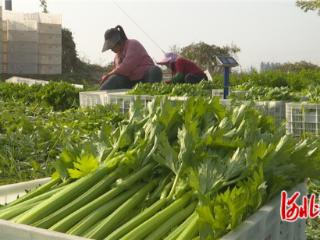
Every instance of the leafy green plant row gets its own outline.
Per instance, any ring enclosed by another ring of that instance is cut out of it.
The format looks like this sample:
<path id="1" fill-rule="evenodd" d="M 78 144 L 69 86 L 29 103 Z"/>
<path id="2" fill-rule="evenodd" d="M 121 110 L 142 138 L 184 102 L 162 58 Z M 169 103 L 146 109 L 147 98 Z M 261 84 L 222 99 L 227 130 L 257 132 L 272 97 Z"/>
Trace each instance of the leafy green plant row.
<path id="1" fill-rule="evenodd" d="M 231 90 L 246 90 L 247 93 L 239 97 L 239 95 L 234 95 L 234 97 L 240 100 L 277 100 L 294 101 L 307 100 L 311 102 L 319 102 L 320 96 L 320 91 L 318 86 L 320 82 L 320 70 L 303 70 L 299 72 L 286 73 L 281 71 L 274 71 L 259 73 L 255 72 L 249 73 L 232 73 L 230 79 Z M 157 95 L 180 96 L 211 96 L 211 89 L 223 89 L 223 75 L 215 75 L 212 82 L 202 82 L 198 84 L 165 84 L 161 83 L 157 84 L 139 84 L 127 94 L 144 95 Z"/>
<path id="2" fill-rule="evenodd" d="M 22 103 L 12 102 L 0 102 L 0 184 L 4 184 L 12 182 L 17 182 L 30 179 L 34 179 L 46 176 L 50 176 L 53 170 L 53 163 L 66 145 L 71 144 L 80 145 L 86 142 L 90 142 L 92 138 L 99 135 L 98 132 L 102 128 L 114 126 L 125 117 L 115 108 L 98 106 L 91 109 L 70 109 L 63 112 L 55 112 L 49 107 L 33 104 L 26 106 Z"/>
<path id="3" fill-rule="evenodd" d="M 273 87 L 275 88 L 267 87 L 256 86 L 248 87 L 247 85 L 243 84 L 244 85 L 240 85 L 235 88 L 240 90 L 240 94 L 238 94 L 236 89 L 233 93 L 232 90 L 230 96 L 231 99 L 239 100 L 266 101 L 284 101 L 297 102 L 303 100 L 307 100 L 306 93 L 300 92 L 295 92 L 291 90 L 287 87 Z"/>
<path id="4" fill-rule="evenodd" d="M 35 85 L 29 86 L 25 84 L 0 83 L 0 101 L 10 101 L 21 102 L 28 105 L 33 103 L 42 104 L 52 107 L 56 111 L 62 111 L 67 109 L 79 107 L 79 89 L 78 89 L 67 83 L 58 83 L 52 82 L 44 86 L 40 85 Z"/>
<path id="5" fill-rule="evenodd" d="M 271 120 L 249 107 L 242 105 L 228 111 L 216 99 L 190 98 L 185 102 L 173 102 L 163 98 L 157 98 L 146 110 L 139 102 L 130 110 L 129 119 L 124 121 L 115 129 L 105 128 L 103 141 L 92 142 L 86 148 L 73 146 L 64 149 L 56 163 L 56 172 L 49 183 L 9 204 L 0 208 L 0 218 L 15 222 L 94 239 L 153 239 L 217 239 L 234 229 L 261 206 L 282 190 L 291 188 L 308 177 L 318 178 L 320 171 L 319 157 L 320 152 L 318 139 L 299 140 L 282 133 Z"/>
<path id="6" fill-rule="evenodd" d="M 139 95 L 156 95 L 179 96 L 210 96 L 211 94 L 211 90 L 215 88 L 215 84 L 212 82 L 206 81 L 202 81 L 198 84 L 176 84 L 154 83 L 146 83 L 142 84 L 142 83 L 137 84 L 134 88 L 128 92 L 128 94 Z"/>
<path id="7" fill-rule="evenodd" d="M 256 72 L 246 73 L 232 73 L 230 76 L 230 82 L 231 86 L 241 85 L 245 83 L 252 86 L 271 87 L 271 88 L 278 87 L 287 87 L 293 91 L 300 91 L 306 89 L 310 86 L 316 86 L 320 84 L 320 70 L 302 70 L 298 72 L 269 71 L 260 73 Z M 224 86 L 223 85 L 223 76 L 219 76 L 213 79 L 217 84 L 220 83 L 220 87 Z"/>

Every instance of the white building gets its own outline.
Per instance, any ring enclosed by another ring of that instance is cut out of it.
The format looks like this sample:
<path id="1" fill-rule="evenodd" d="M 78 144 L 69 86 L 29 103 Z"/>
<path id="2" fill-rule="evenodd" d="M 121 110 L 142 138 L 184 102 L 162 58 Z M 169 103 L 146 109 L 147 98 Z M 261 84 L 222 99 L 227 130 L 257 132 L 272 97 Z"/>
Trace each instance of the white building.
<path id="1" fill-rule="evenodd" d="M 21 13 L 12 11 L 4 10 L 0 7 L 0 18 L 2 25 L 0 24 L 1 31 L 0 32 L 0 51 L 2 58 L 0 58 L 0 73 L 17 74 L 61 74 L 62 56 L 62 21 L 60 15 L 56 15 L 41 13 Z"/>

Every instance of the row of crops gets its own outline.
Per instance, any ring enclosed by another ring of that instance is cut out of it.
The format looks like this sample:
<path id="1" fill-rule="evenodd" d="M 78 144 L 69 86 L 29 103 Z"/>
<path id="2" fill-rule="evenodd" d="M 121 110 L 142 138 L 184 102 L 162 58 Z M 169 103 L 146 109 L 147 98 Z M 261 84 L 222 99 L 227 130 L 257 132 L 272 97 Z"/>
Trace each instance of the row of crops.
<path id="1" fill-rule="evenodd" d="M 78 91 L 68 85 L 50 84 L 42 87 L 0 84 L 0 183 L 4 184 L 54 175 L 49 183 L 7 205 L 0 207 L 0 218 L 37 227 L 95 239 L 218 239 L 235 228 L 283 189 L 290 189 L 307 178 L 318 179 L 320 162 L 319 140 L 312 137 L 301 139 L 283 135 L 284 129 L 276 127 L 273 120 L 248 106 L 242 105 L 229 109 L 222 106 L 218 99 L 190 98 L 184 102 L 170 101 L 165 98 L 158 98 L 145 109 L 138 101 L 128 114 L 123 115 L 116 107 L 97 107 L 86 109 L 78 109 Z M 173 96 L 194 95 L 207 96 L 211 89 L 215 89 L 217 84 L 205 82 L 197 85 L 139 85 L 132 91 L 136 94 L 158 94 Z M 255 89 L 244 98 L 275 100 L 302 99 L 312 92 L 305 88 L 300 92 L 288 86 L 271 87 L 252 86 L 246 82 L 237 89 Z M 308 233 L 311 240 L 318 236 L 318 220 L 309 221 Z M 310 191 L 317 193 L 319 184 L 315 180 L 309 184 Z M 69 93 L 61 95 L 67 88 Z"/>
<path id="2" fill-rule="evenodd" d="M 68 150 L 66 147 L 81 150 L 87 142 L 89 143 L 94 142 L 96 138 L 107 137 L 103 135 L 103 129 L 114 128 L 124 117 L 116 108 L 99 106 L 91 109 L 78 109 L 79 102 L 78 91 L 70 85 L 65 83 L 61 84 L 54 83 L 49 85 L 43 86 L 35 85 L 30 87 L 26 85 L 0 84 L 0 181 L 0 185 L 4 184 L 29 180 L 51 175 L 54 170 L 54 163 L 59 155 Z M 56 109 L 66 109 L 63 111 L 56 111 Z"/>
<path id="3" fill-rule="evenodd" d="M 231 99 L 249 101 L 278 101 L 299 102 L 303 101 L 313 103 L 320 103 L 320 86 L 306 88 L 299 91 L 294 90 L 287 87 L 274 87 L 254 86 L 250 83 L 246 83 L 244 84 L 231 87 L 231 90 L 229 98 Z M 169 85 L 160 83 L 146 84 L 140 84 L 136 85 L 134 89 L 128 91 L 128 94 L 133 95 L 155 95 L 178 96 L 202 96 L 204 97 L 212 95 L 212 91 L 217 89 L 215 84 L 211 82 L 201 82 L 195 85 L 185 84 Z"/>

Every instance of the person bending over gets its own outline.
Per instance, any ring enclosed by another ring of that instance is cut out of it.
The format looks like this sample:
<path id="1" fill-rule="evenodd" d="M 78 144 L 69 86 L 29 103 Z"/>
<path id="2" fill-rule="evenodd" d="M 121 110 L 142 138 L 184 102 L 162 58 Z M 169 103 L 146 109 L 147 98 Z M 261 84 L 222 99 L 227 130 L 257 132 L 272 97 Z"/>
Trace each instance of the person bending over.
<path id="1" fill-rule="evenodd" d="M 172 79 L 164 82 L 169 83 L 189 83 L 193 84 L 198 83 L 202 80 L 208 80 L 206 75 L 202 69 L 194 63 L 191 61 L 182 57 L 181 57 L 174 53 L 166 53 L 164 57 L 161 61 L 157 62 L 160 65 L 164 65 L 171 70 L 172 75 Z"/>
<path id="2" fill-rule="evenodd" d="M 162 71 L 159 67 L 155 65 L 153 61 L 145 49 L 139 41 L 132 39 L 128 39 L 122 27 L 118 25 L 114 28 L 108 29 L 105 33 L 105 40 L 102 51 L 104 52 L 110 49 L 116 54 L 114 60 L 114 68 L 109 72 L 102 76 L 100 82 L 100 90 L 117 89 L 127 89 L 131 88 L 136 84 L 140 82 L 146 83 L 147 82 L 161 82 L 162 78 Z"/>

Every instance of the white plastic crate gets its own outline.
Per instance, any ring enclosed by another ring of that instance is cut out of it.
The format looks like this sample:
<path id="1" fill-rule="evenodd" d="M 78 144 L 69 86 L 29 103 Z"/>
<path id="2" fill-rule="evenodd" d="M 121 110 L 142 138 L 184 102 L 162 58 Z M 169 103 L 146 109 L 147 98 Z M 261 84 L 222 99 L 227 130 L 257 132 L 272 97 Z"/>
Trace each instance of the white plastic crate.
<path id="1" fill-rule="evenodd" d="M 87 240 L 89 239 L 69 235 L 57 232 L 47 230 L 33 227 L 26 225 L 12 223 L 8 221 L 0 220 L 0 239 L 7 240 Z"/>
<path id="2" fill-rule="evenodd" d="M 222 89 L 212 89 L 212 96 L 215 97 L 219 97 L 223 99 L 224 95 L 224 90 Z"/>
<path id="3" fill-rule="evenodd" d="M 143 105 L 146 107 L 148 103 L 152 101 L 155 97 L 156 96 L 144 95 L 128 95 L 116 93 L 108 93 L 107 96 L 107 103 L 109 104 L 113 104 L 119 106 L 120 110 L 123 112 L 128 112 L 130 108 L 130 107 L 137 99 L 141 100 Z"/>
<path id="4" fill-rule="evenodd" d="M 87 238 L 78 237 L 38 228 L 20 224 L 16 224 L 11 222 L 0 219 L 0 239 L 9 240 L 62 240 L 83 240 Z M 26 194 L 26 190 L 30 190 L 34 189 L 39 186 L 50 181 L 50 177 L 36 180 L 14 184 L 0 186 L 0 204 L 5 204 L 14 201 L 18 196 L 22 196 Z"/>
<path id="5" fill-rule="evenodd" d="M 26 192 L 26 190 L 31 190 L 43 184 L 48 182 L 51 178 L 42 178 L 44 179 L 39 179 L 31 181 L 23 182 L 19 183 L 0 186 L 0 203 L 1 205 L 12 202 L 13 201 L 19 196 L 23 196 Z"/>
<path id="6" fill-rule="evenodd" d="M 261 111 L 265 114 L 274 117 L 276 125 L 280 125 L 285 121 L 286 117 L 286 103 L 283 101 L 259 101 L 254 103 L 257 109 Z"/>
<path id="7" fill-rule="evenodd" d="M 108 102 L 107 95 L 113 93 L 117 95 L 123 95 L 127 93 L 128 89 L 118 89 L 116 90 L 112 90 L 98 91 L 94 91 L 80 92 L 79 94 L 80 106 L 83 107 L 92 107 L 96 105 L 104 105 L 108 104 Z"/>
<path id="8" fill-rule="evenodd" d="M 280 215 L 280 194 L 270 202 L 266 204 L 241 224 L 238 228 L 222 237 L 221 240 L 306 240 L 305 229 L 305 220 L 300 220 L 293 223 L 281 222 Z M 0 239 L 11 240 L 62 240 L 76 240 L 87 239 L 37 228 L 25 225 L 12 223 L 8 221 L 0 220 Z M 37 180 L 15 184 L 0 186 L 0 199 L 2 199 L 3 203 L 13 201 L 19 195 L 23 194 L 27 188 L 29 190 L 49 181 L 51 178 L 46 178 Z M 306 182 L 298 185 L 288 193 L 291 195 L 294 191 L 299 191 L 302 195 L 306 195 Z M 3 199 L 11 199 L 4 201 Z"/>
<path id="9" fill-rule="evenodd" d="M 279 196 L 275 198 L 270 202 L 262 207 L 255 213 L 246 220 L 237 228 L 233 231 L 221 238 L 221 240 L 306 240 L 305 227 L 306 225 L 305 220 L 299 220 L 295 222 L 291 223 L 286 222 L 282 222 L 280 216 L 280 193 Z M 297 191 L 304 195 L 307 193 L 306 187 L 306 183 L 302 183 L 293 188 L 289 193 L 289 195 Z"/>
<path id="10" fill-rule="evenodd" d="M 86 92 L 80 92 L 79 94 L 80 106 L 83 107 L 92 107 L 98 105 L 106 105 L 107 99 L 107 92 L 105 91 L 88 91 Z"/>
<path id="11" fill-rule="evenodd" d="M 275 122 L 278 126 L 282 124 L 286 119 L 286 106 L 285 102 L 281 101 L 259 101 L 257 102 L 253 102 L 252 107 L 253 107 L 260 111 L 261 113 L 274 117 L 275 121 Z M 250 105 L 250 101 L 236 101 L 228 99 L 220 99 L 221 104 L 229 108 L 240 105 L 241 104 L 245 104 Z"/>
<path id="12" fill-rule="evenodd" d="M 49 83 L 48 81 L 34 79 L 28 78 L 16 77 L 12 77 L 8 79 L 4 82 L 10 83 L 21 84 L 26 84 L 30 86 L 36 84 L 38 84 L 45 85 Z"/>
<path id="13" fill-rule="evenodd" d="M 286 119 L 287 123 L 286 128 L 288 134 L 292 134 L 297 137 L 303 134 L 307 134 L 320 135 L 320 104 L 300 103 L 286 103 Z"/>

